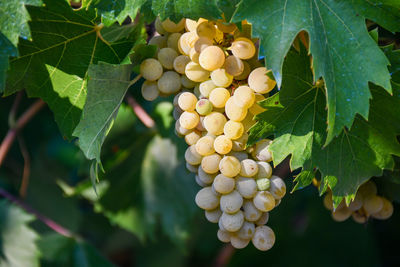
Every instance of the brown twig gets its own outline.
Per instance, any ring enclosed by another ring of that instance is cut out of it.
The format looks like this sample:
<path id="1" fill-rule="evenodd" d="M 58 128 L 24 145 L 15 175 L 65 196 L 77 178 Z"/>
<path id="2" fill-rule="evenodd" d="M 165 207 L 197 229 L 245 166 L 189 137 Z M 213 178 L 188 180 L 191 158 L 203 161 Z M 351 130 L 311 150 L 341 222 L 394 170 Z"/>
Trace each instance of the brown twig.
<path id="1" fill-rule="evenodd" d="M 126 95 L 126 100 L 128 103 L 132 108 L 134 112 L 142 123 L 147 127 L 149 128 L 153 128 L 155 127 L 155 123 L 154 121 L 146 111 L 140 106 L 132 95 L 128 92 Z"/>
<path id="2" fill-rule="evenodd" d="M 20 148 L 24 161 L 24 165 L 22 179 L 21 185 L 20 187 L 19 194 L 21 198 L 25 198 L 26 196 L 29 183 L 30 171 L 31 162 L 29 153 L 26 146 L 25 142 L 23 138 L 19 133 L 18 135 L 18 141 Z"/>
<path id="3" fill-rule="evenodd" d="M 66 237 L 71 237 L 80 238 L 74 234 L 70 231 L 52 220 L 43 215 L 28 205 L 2 188 L 0 188 L 0 195 L 6 198 L 10 201 L 16 204 L 22 208 L 27 212 L 34 215 L 35 217 L 57 233 Z"/>
<path id="4" fill-rule="evenodd" d="M 15 126 L 15 120 L 17 111 L 21 101 L 23 95 L 23 91 L 19 91 L 16 96 L 13 104 L 10 110 L 10 111 L 8 119 L 9 127 L 12 128 Z"/>
<path id="5" fill-rule="evenodd" d="M 230 244 L 226 244 L 220 251 L 218 254 L 213 266 L 216 267 L 222 267 L 226 266 L 229 262 L 235 251 L 235 248 Z"/>
<path id="6" fill-rule="evenodd" d="M 39 99 L 26 110 L 16 122 L 14 127 L 10 128 L 2 142 L 0 146 L 0 166 L 1 166 L 6 156 L 18 133 L 32 118 L 41 108 L 45 106 L 45 102 L 40 99 Z"/>

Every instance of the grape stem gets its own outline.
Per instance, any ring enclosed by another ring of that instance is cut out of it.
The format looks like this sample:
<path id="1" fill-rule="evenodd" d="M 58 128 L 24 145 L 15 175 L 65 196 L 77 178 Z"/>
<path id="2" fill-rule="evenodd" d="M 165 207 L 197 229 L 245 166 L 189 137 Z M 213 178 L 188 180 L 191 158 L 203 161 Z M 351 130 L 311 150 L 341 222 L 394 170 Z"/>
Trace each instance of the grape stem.
<path id="1" fill-rule="evenodd" d="M 1 166 L 5 158 L 18 133 L 34 116 L 39 111 L 45 106 L 45 102 L 43 100 L 39 99 L 27 109 L 15 123 L 14 126 L 11 126 L 0 146 L 0 166 Z"/>
<path id="2" fill-rule="evenodd" d="M 35 216 L 35 217 L 46 225 L 53 230 L 63 236 L 71 238 L 79 238 L 79 237 L 72 233 L 72 232 L 43 215 L 28 205 L 2 188 L 0 188 L 0 195 L 17 205 L 24 209 L 25 211 Z"/>
<path id="3" fill-rule="evenodd" d="M 127 103 L 131 106 L 132 109 L 139 119 L 146 127 L 151 128 L 155 128 L 155 123 L 153 119 L 150 116 L 140 105 L 130 93 L 128 92 L 126 95 L 126 99 Z"/>
<path id="4" fill-rule="evenodd" d="M 227 266 L 235 251 L 235 248 L 230 244 L 226 244 L 226 245 L 222 247 L 222 248 L 218 254 L 213 266 L 216 267 L 222 267 Z"/>

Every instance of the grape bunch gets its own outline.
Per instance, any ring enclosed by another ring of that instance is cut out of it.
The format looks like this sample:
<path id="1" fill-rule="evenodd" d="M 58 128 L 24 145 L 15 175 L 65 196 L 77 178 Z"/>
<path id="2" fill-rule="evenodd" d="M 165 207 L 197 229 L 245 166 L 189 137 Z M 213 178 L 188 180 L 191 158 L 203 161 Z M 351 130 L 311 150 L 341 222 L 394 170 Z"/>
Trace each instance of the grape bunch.
<path id="1" fill-rule="evenodd" d="M 148 43 L 158 46 L 157 59 L 151 58 L 144 60 L 140 67 L 141 75 L 146 79 L 142 87 L 142 94 L 145 99 L 151 101 L 160 96 L 175 94 L 173 115 L 176 121 L 174 130 L 178 136 L 183 137 L 188 145 L 185 155 L 187 169 L 195 174 L 195 181 L 203 188 L 196 194 L 195 203 L 205 211 L 205 216 L 208 221 L 220 225 L 216 236 L 223 242 L 229 242 L 236 248 L 245 248 L 251 241 L 258 250 L 266 251 L 274 245 L 275 235 L 272 229 L 266 225 L 271 210 L 278 206 L 286 191 L 285 183 L 280 177 L 272 175 L 272 168 L 270 164 L 272 157 L 268 149 L 272 141 L 268 139 L 261 140 L 251 147 L 247 147 L 248 131 L 255 123 L 253 117 L 265 110 L 257 104 L 275 87 L 276 83 L 267 70 L 258 60 L 257 40 L 251 38 L 251 26 L 243 21 L 241 30 L 234 24 L 217 21 L 183 19 L 177 24 L 169 20 L 161 22 L 158 18 L 155 22 L 155 27 L 159 35 L 153 37 Z"/>
<path id="2" fill-rule="evenodd" d="M 393 205 L 389 200 L 382 196 L 377 195 L 377 188 L 375 183 L 371 180 L 369 180 L 361 186 L 357 192 L 354 200 L 347 206 L 346 205 L 344 200 L 340 203 L 336 210 L 333 210 L 332 195 L 331 190 L 326 194 L 323 201 L 324 205 L 327 209 L 332 211 L 332 218 L 336 221 L 341 222 L 347 220 L 351 216 L 355 222 L 362 224 L 366 223 L 370 217 L 376 219 L 383 220 L 387 219 L 391 217 L 393 213 Z"/>

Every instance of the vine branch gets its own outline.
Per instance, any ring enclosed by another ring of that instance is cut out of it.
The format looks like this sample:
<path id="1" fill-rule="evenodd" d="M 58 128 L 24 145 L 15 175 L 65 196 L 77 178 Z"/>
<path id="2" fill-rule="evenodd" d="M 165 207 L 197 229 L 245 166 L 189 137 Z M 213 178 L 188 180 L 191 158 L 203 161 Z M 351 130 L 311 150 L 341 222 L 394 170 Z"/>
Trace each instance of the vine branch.
<path id="1" fill-rule="evenodd" d="M 140 105 L 130 93 L 128 92 L 126 95 L 126 100 L 129 105 L 130 105 L 134 112 L 142 123 L 147 127 L 150 128 L 155 128 L 155 123 L 153 119 L 150 116 Z"/>

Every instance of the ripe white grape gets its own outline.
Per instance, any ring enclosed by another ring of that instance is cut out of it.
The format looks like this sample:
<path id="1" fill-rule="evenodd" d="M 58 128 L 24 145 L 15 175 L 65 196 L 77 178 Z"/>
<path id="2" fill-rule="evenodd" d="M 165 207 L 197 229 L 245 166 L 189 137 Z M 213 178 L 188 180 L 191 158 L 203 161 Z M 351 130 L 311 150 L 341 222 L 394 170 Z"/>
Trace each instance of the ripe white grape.
<path id="1" fill-rule="evenodd" d="M 163 35 L 168 33 L 167 32 L 164 28 L 163 29 L 162 23 L 159 17 L 157 17 L 155 21 L 155 28 L 158 33 Z"/>
<path id="2" fill-rule="evenodd" d="M 242 123 L 230 120 L 224 125 L 224 134 L 229 138 L 232 140 L 235 140 L 239 138 L 243 135 L 244 131 L 244 127 Z"/>
<path id="3" fill-rule="evenodd" d="M 264 213 L 263 212 L 259 219 L 255 221 L 255 224 L 258 226 L 264 225 L 268 222 L 269 218 L 269 213 L 267 212 Z"/>
<path id="4" fill-rule="evenodd" d="M 225 61 L 225 55 L 223 51 L 220 47 L 216 46 L 207 46 L 207 47 L 203 49 L 200 53 L 199 60 L 199 64 L 205 69 L 209 71 L 212 71 L 220 68 L 224 65 Z"/>
<path id="5" fill-rule="evenodd" d="M 243 239 L 239 237 L 236 235 L 232 235 L 230 241 L 232 246 L 237 249 L 242 249 L 246 247 L 249 244 L 250 240 L 251 239 Z"/>
<path id="6" fill-rule="evenodd" d="M 251 107 L 254 103 L 255 99 L 255 96 L 254 91 L 247 86 L 240 86 L 234 90 L 233 100 L 236 105 L 242 108 L 247 108 Z"/>
<path id="7" fill-rule="evenodd" d="M 194 46 L 195 51 L 200 54 L 202 50 L 204 50 L 206 47 L 214 45 L 212 39 L 205 37 L 199 37 L 195 43 Z"/>
<path id="8" fill-rule="evenodd" d="M 254 69 L 250 74 L 248 78 L 248 83 L 250 88 L 254 90 L 256 93 L 265 94 L 269 92 L 275 87 L 276 83 L 275 81 L 267 76 L 267 69 L 264 67 L 261 67 Z"/>
<path id="9" fill-rule="evenodd" d="M 256 181 L 257 186 L 258 190 L 263 191 L 268 190 L 270 188 L 271 182 L 268 178 L 258 178 Z"/>
<path id="10" fill-rule="evenodd" d="M 197 27 L 197 23 L 198 25 L 197 21 L 186 18 L 185 23 L 185 27 L 186 31 L 190 32 L 191 31 L 195 31 Z"/>
<path id="11" fill-rule="evenodd" d="M 193 88 L 198 84 L 194 82 L 188 78 L 187 77 L 184 73 L 182 76 L 181 74 L 181 83 L 184 88 L 188 88 L 189 89 Z"/>
<path id="12" fill-rule="evenodd" d="M 241 74 L 238 75 L 234 77 L 236 81 L 237 80 L 242 80 L 247 79 L 247 78 L 249 75 L 251 71 L 251 68 L 249 64 L 245 61 L 243 61 L 244 68 Z"/>
<path id="13" fill-rule="evenodd" d="M 177 24 L 172 21 L 168 19 L 164 20 L 166 21 L 161 22 L 161 24 L 163 28 L 166 31 L 172 33 L 176 32 L 180 32 L 184 29 L 185 25 L 185 19 L 181 19 Z"/>
<path id="14" fill-rule="evenodd" d="M 167 41 L 167 45 L 168 47 L 173 49 L 177 52 L 179 52 L 178 47 L 178 42 L 182 34 L 180 33 L 173 33 L 169 35 Z"/>
<path id="15" fill-rule="evenodd" d="M 256 122 L 253 118 L 254 116 L 249 111 L 246 116 L 241 122 L 243 124 L 245 132 L 247 132 Z"/>
<path id="16" fill-rule="evenodd" d="M 235 213 L 240 210 L 241 207 L 243 203 L 243 197 L 235 190 L 234 190 L 228 194 L 222 195 L 220 199 L 220 207 L 223 212 L 226 213 L 232 214 Z"/>
<path id="17" fill-rule="evenodd" d="M 186 111 L 182 113 L 179 119 L 181 127 L 185 128 L 186 129 L 193 129 L 198 125 L 199 121 L 199 115 L 195 112 Z"/>
<path id="18" fill-rule="evenodd" d="M 218 112 L 213 112 L 205 116 L 203 123 L 204 128 L 210 133 L 215 135 L 219 135 L 223 133 L 224 126 L 227 121 L 225 116 L 222 114 Z"/>
<path id="19" fill-rule="evenodd" d="M 203 125 L 204 123 L 204 116 L 200 116 L 200 120 L 198 126 L 197 124 L 196 129 L 203 132 L 203 131 L 207 131 L 206 130 Z"/>
<path id="20" fill-rule="evenodd" d="M 255 100 L 253 104 L 249 109 L 250 113 L 254 115 L 257 115 L 265 111 L 265 109 L 261 107 L 258 103 L 258 102 L 263 100 L 266 98 L 261 94 L 256 93 L 255 96 Z"/>
<path id="21" fill-rule="evenodd" d="M 230 94 L 228 90 L 224 88 L 215 88 L 210 92 L 209 97 L 210 102 L 212 103 L 214 107 L 218 108 L 222 108 L 226 105 L 225 104 L 230 97 Z"/>
<path id="22" fill-rule="evenodd" d="M 167 95 L 172 94 L 178 92 L 181 88 L 181 84 L 180 75 L 178 74 L 174 71 L 166 71 L 168 72 L 164 72 L 157 82 L 157 85 L 160 92 Z"/>
<path id="23" fill-rule="evenodd" d="M 225 60 L 224 68 L 227 72 L 228 73 L 233 76 L 237 76 L 241 74 L 244 70 L 244 64 L 242 60 L 232 55 L 230 56 L 228 56 Z"/>
<path id="24" fill-rule="evenodd" d="M 217 136 L 214 142 L 214 148 L 216 152 L 222 155 L 227 154 L 231 151 L 232 147 L 232 142 L 229 138 L 224 135 Z"/>
<path id="25" fill-rule="evenodd" d="M 217 87 L 216 86 L 212 81 L 213 80 L 208 80 L 201 83 L 200 82 L 199 89 L 200 91 L 203 96 L 208 98 L 212 90 L 213 90 Z"/>
<path id="26" fill-rule="evenodd" d="M 254 222 L 261 218 L 262 212 L 256 208 L 251 200 L 245 200 L 243 204 L 243 210 L 245 219 L 250 222 Z"/>
<path id="27" fill-rule="evenodd" d="M 381 197 L 376 195 L 371 195 L 366 197 L 365 196 L 363 206 L 365 210 L 368 214 L 372 214 L 377 213 L 383 208 L 383 201 Z"/>
<path id="28" fill-rule="evenodd" d="M 215 179 L 215 175 L 209 174 L 204 171 L 201 166 L 199 166 L 197 172 L 200 180 L 203 182 L 208 185 L 213 183 L 214 179 Z"/>
<path id="29" fill-rule="evenodd" d="M 198 64 L 199 64 L 199 61 L 200 53 L 199 53 L 193 48 L 191 48 L 189 54 L 189 56 L 191 60 L 192 61 Z"/>
<path id="30" fill-rule="evenodd" d="M 206 185 L 203 181 L 201 181 L 198 175 L 195 175 L 195 181 L 199 186 L 203 187 L 207 187 L 207 183 Z"/>
<path id="31" fill-rule="evenodd" d="M 231 238 L 231 233 L 230 233 L 227 231 L 226 231 L 219 229 L 217 232 L 217 236 L 220 241 L 226 243 L 230 242 Z"/>
<path id="32" fill-rule="evenodd" d="M 270 186 L 269 190 L 272 195 L 273 195 L 275 199 L 279 199 L 283 198 L 286 193 L 286 186 L 284 182 L 280 177 L 273 175 L 270 179 Z"/>
<path id="33" fill-rule="evenodd" d="M 196 110 L 199 115 L 203 115 L 203 116 L 207 115 L 211 113 L 213 109 L 213 106 L 211 102 L 207 99 L 201 99 L 197 102 L 196 106 Z"/>
<path id="34" fill-rule="evenodd" d="M 184 111 L 194 111 L 196 107 L 197 101 L 197 97 L 192 93 L 188 92 L 184 92 L 179 96 L 178 101 L 178 107 Z"/>
<path id="35" fill-rule="evenodd" d="M 225 112 L 227 116 L 230 120 L 237 121 L 241 121 L 246 117 L 247 113 L 247 108 L 243 108 L 236 105 L 233 99 L 233 97 L 230 97 L 227 101 L 225 105 Z"/>
<path id="36" fill-rule="evenodd" d="M 197 141 L 196 146 L 196 150 L 200 155 L 205 156 L 213 154 L 215 152 L 214 145 L 215 138 L 211 136 L 203 136 Z"/>
<path id="37" fill-rule="evenodd" d="M 204 156 L 202 160 L 201 161 L 201 166 L 203 170 L 207 173 L 212 174 L 217 173 L 219 169 L 219 164 L 221 160 L 221 156 L 215 153 L 207 156 Z"/>
<path id="38" fill-rule="evenodd" d="M 235 232 L 239 230 L 242 226 L 244 222 L 244 217 L 243 212 L 239 210 L 238 212 L 234 214 L 230 214 L 223 212 L 223 213 L 220 219 L 222 225 L 225 230 L 231 232 Z"/>
<path id="39" fill-rule="evenodd" d="M 384 220 L 385 220 L 391 217 L 393 213 L 393 207 L 392 203 L 388 200 L 385 198 L 383 197 L 381 198 L 383 202 L 383 206 L 379 212 L 372 214 L 372 217 L 377 219 Z"/>
<path id="40" fill-rule="evenodd" d="M 237 28 L 237 26 L 233 23 L 227 23 L 221 20 L 218 20 L 216 23 L 218 29 L 224 33 L 230 33 L 234 32 Z"/>
<path id="41" fill-rule="evenodd" d="M 190 164 L 187 162 L 186 163 L 186 169 L 191 172 L 193 173 L 197 173 L 198 171 L 198 167 Z"/>
<path id="42" fill-rule="evenodd" d="M 209 21 L 205 21 L 198 24 L 196 30 L 198 36 L 202 37 L 206 37 L 212 40 L 216 35 L 216 29 L 213 23 Z"/>
<path id="43" fill-rule="evenodd" d="M 230 48 L 230 51 L 231 49 L 233 55 L 241 59 L 248 59 L 252 58 L 255 54 L 256 50 L 255 46 L 253 42 L 247 38 L 243 37 L 242 37 L 235 39 Z"/>
<path id="44" fill-rule="evenodd" d="M 189 55 L 190 53 L 191 48 L 193 48 L 195 43 L 198 39 L 199 37 L 193 32 L 185 32 L 181 37 L 178 42 L 178 49 L 181 53 L 185 55 Z"/>
<path id="45" fill-rule="evenodd" d="M 186 162 L 187 162 L 192 165 L 196 165 L 200 164 L 202 160 L 202 156 L 197 153 L 195 147 L 192 145 L 187 148 L 185 152 L 185 158 Z"/>
<path id="46" fill-rule="evenodd" d="M 156 99 L 159 95 L 159 91 L 156 82 L 146 80 L 142 85 L 141 90 L 142 95 L 144 99 L 148 101 L 152 101 Z"/>
<path id="47" fill-rule="evenodd" d="M 264 225 L 262 226 L 256 226 L 254 234 L 252 240 L 253 245 L 258 249 L 262 251 L 266 251 L 272 248 L 275 242 L 275 235 L 273 231 L 270 227 Z"/>
<path id="48" fill-rule="evenodd" d="M 183 136 L 184 135 L 186 135 L 190 133 L 191 131 L 191 130 L 183 128 L 180 124 L 179 120 L 178 119 L 175 123 L 175 129 L 177 133 Z"/>
<path id="49" fill-rule="evenodd" d="M 369 180 L 362 185 L 361 185 L 358 191 L 358 192 L 361 196 L 366 197 L 377 194 L 377 189 L 376 185 L 373 181 Z"/>
<path id="50" fill-rule="evenodd" d="M 214 179 L 213 183 L 213 187 L 216 191 L 217 192 L 221 194 L 228 194 L 233 191 L 233 190 L 235 187 L 235 179 L 230 177 L 227 177 L 221 174 L 218 174 Z"/>
<path id="51" fill-rule="evenodd" d="M 183 111 L 179 109 L 178 105 L 178 101 L 179 97 L 183 92 L 182 91 L 178 93 L 174 96 L 173 102 L 174 110 L 177 106 L 178 108 L 181 112 L 182 113 Z"/>
<path id="52" fill-rule="evenodd" d="M 353 212 L 346 207 L 342 207 L 344 208 L 338 209 L 332 212 L 332 217 L 335 221 L 340 222 L 347 220 L 351 215 L 352 213 Z"/>
<path id="53" fill-rule="evenodd" d="M 157 55 L 158 60 L 164 68 L 169 69 L 173 69 L 173 64 L 176 57 L 178 57 L 178 53 L 173 49 L 168 47 L 160 49 L 160 50 Z"/>
<path id="54" fill-rule="evenodd" d="M 157 36 L 153 36 L 149 41 L 148 44 L 151 45 L 156 45 L 158 49 L 157 50 L 161 49 L 162 48 L 167 47 L 167 38 L 166 36 L 158 35 Z"/>
<path id="55" fill-rule="evenodd" d="M 231 151 L 228 155 L 227 153 L 228 156 L 233 156 L 235 157 L 240 161 L 247 159 L 248 159 L 248 154 L 245 152 L 241 151 L 239 152 L 235 151 Z"/>
<path id="56" fill-rule="evenodd" d="M 254 179 L 252 178 L 243 177 L 239 176 L 236 180 L 236 189 L 240 194 L 243 198 L 249 199 L 254 197 L 257 192 L 257 185 Z"/>
<path id="57" fill-rule="evenodd" d="M 271 210 L 275 207 L 275 199 L 271 193 L 267 191 L 259 191 L 256 195 L 253 200 L 253 202 L 256 208 L 260 210 L 260 211 L 267 212 Z"/>
<path id="58" fill-rule="evenodd" d="M 232 151 L 243 151 L 245 149 L 248 138 L 248 134 L 246 133 L 245 133 L 238 139 L 233 141 Z"/>
<path id="59" fill-rule="evenodd" d="M 185 74 L 185 69 L 186 65 L 190 62 L 190 58 L 188 56 L 184 55 L 180 55 L 176 57 L 173 62 L 173 67 L 175 71 L 181 74 Z"/>
<path id="60" fill-rule="evenodd" d="M 206 210 L 205 212 L 205 216 L 207 220 L 213 223 L 218 223 L 219 220 L 222 214 L 222 212 L 220 208 L 217 208 L 213 210 Z"/>
<path id="61" fill-rule="evenodd" d="M 250 222 L 244 221 L 243 225 L 237 233 L 237 235 L 239 238 L 246 239 L 251 239 L 253 236 L 255 231 L 255 227 L 254 223 Z"/>
<path id="62" fill-rule="evenodd" d="M 209 77 L 210 74 L 209 71 L 205 70 L 198 64 L 194 62 L 190 62 L 186 65 L 185 69 L 185 73 L 187 77 L 191 80 L 195 82 L 201 82 L 206 81 Z"/>
<path id="63" fill-rule="evenodd" d="M 218 197 L 212 192 L 211 187 L 205 187 L 199 191 L 196 196 L 195 199 L 196 205 L 205 210 L 212 210 L 216 209 L 219 205 L 219 197 Z"/>
<path id="64" fill-rule="evenodd" d="M 195 130 L 191 132 L 186 135 L 185 136 L 185 141 L 189 146 L 194 145 L 195 145 L 197 141 L 201 138 L 201 133 L 198 131 Z"/>
<path id="65" fill-rule="evenodd" d="M 363 199 L 361 195 L 362 194 L 357 193 L 354 200 L 350 203 L 348 207 L 349 207 L 350 210 L 355 211 L 359 210 L 363 205 Z"/>
<path id="66" fill-rule="evenodd" d="M 162 76 L 163 72 L 163 68 L 161 64 L 158 60 L 152 58 L 148 58 L 143 61 L 140 66 L 140 72 L 144 79 L 148 80 L 149 81 L 155 81 L 159 79 Z"/>
<path id="67" fill-rule="evenodd" d="M 227 87 L 231 84 L 233 80 L 233 76 L 226 72 L 226 70 L 222 68 L 220 68 L 212 71 L 210 77 L 211 75 L 211 79 L 217 87 Z"/>
<path id="68" fill-rule="evenodd" d="M 257 160 L 269 162 L 272 161 L 272 156 L 268 149 L 269 149 L 269 145 L 270 145 L 272 141 L 268 139 L 263 139 L 256 143 L 255 149 L 254 152 L 254 156 Z"/>
<path id="69" fill-rule="evenodd" d="M 228 177 L 234 177 L 239 174 L 240 170 L 240 163 L 238 159 L 232 156 L 224 156 L 226 157 L 222 158 L 219 164 L 219 169 L 222 174 Z"/>
<path id="70" fill-rule="evenodd" d="M 241 168 L 240 175 L 246 177 L 251 177 L 255 176 L 258 172 L 258 165 L 255 161 L 250 159 L 246 159 L 246 160 L 241 161 Z"/>
<path id="71" fill-rule="evenodd" d="M 258 166 L 258 172 L 256 178 L 270 178 L 272 174 L 272 168 L 270 164 L 266 162 L 260 161 L 257 162 Z"/>

